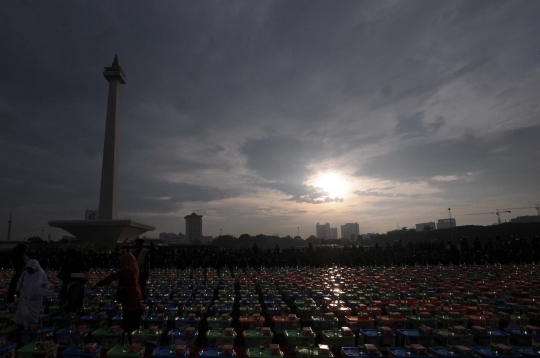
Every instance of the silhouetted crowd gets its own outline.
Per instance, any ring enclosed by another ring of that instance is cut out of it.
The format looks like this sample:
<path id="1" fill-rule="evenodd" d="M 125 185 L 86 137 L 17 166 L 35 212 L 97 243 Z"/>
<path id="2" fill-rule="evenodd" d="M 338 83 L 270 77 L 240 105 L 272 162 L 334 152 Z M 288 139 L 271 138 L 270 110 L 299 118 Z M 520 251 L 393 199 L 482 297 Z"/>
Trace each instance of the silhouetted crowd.
<path id="1" fill-rule="evenodd" d="M 259 248 L 255 245 L 250 248 L 229 248 L 210 246 L 165 246 L 145 245 L 149 250 L 150 268 L 185 268 L 212 267 L 216 268 L 227 267 L 231 269 L 235 267 L 245 268 L 250 267 L 301 266 L 322 267 L 334 265 L 349 266 L 431 265 L 486 264 L 495 264 L 528 263 L 540 261 L 540 237 L 510 239 L 489 239 L 482 243 L 479 239 L 470 240 L 463 237 L 457 245 L 450 242 L 436 241 L 409 242 L 405 245 L 400 241 L 385 245 L 363 246 L 354 245 L 346 247 L 334 246 L 313 246 L 290 248 L 281 248 L 277 245 L 272 248 Z M 89 268 L 117 268 L 119 264 L 119 257 L 128 250 L 118 248 L 112 251 L 99 251 L 79 252 L 79 258 L 85 262 Z M 73 252 L 48 248 L 46 249 L 28 250 L 27 255 L 31 258 L 38 260 L 43 268 L 48 269 L 59 270 L 64 262 L 73 257 Z M 16 259 L 12 251 L 0 252 L 3 268 L 12 268 Z"/>

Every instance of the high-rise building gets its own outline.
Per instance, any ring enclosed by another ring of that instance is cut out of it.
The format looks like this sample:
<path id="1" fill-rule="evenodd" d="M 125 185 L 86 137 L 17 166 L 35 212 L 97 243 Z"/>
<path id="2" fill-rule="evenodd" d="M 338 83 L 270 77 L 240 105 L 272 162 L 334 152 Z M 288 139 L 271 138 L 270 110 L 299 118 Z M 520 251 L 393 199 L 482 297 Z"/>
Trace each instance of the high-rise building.
<path id="1" fill-rule="evenodd" d="M 360 234 L 359 231 L 359 224 L 357 223 L 345 223 L 347 224 L 341 226 L 341 238 L 346 239 L 350 239 L 352 234 L 353 235 L 354 235 L 356 241 L 356 237 Z"/>
<path id="2" fill-rule="evenodd" d="M 429 230 L 435 230 L 436 228 L 435 222 L 428 222 L 424 223 L 420 223 L 415 225 L 416 226 L 416 230 L 417 232 Z M 429 229 L 426 228 L 428 227 Z M 439 221 L 440 223 L 440 220 Z"/>
<path id="3" fill-rule="evenodd" d="M 338 233 L 337 228 L 330 228 L 329 231 L 329 237 L 327 238 L 331 239 L 336 240 L 338 239 Z"/>
<path id="4" fill-rule="evenodd" d="M 449 218 L 447 219 L 438 219 L 437 228 L 438 229 L 444 229 L 456 227 L 456 222 L 454 218 L 450 219 Z"/>
<path id="5" fill-rule="evenodd" d="M 330 238 L 330 225 L 329 223 L 321 224 L 317 223 L 316 226 L 316 237 L 319 239 Z"/>
<path id="6" fill-rule="evenodd" d="M 202 215 L 198 215 L 193 212 L 192 214 L 184 217 L 186 225 L 186 235 L 188 242 L 192 243 L 196 242 L 200 242 L 202 235 Z"/>

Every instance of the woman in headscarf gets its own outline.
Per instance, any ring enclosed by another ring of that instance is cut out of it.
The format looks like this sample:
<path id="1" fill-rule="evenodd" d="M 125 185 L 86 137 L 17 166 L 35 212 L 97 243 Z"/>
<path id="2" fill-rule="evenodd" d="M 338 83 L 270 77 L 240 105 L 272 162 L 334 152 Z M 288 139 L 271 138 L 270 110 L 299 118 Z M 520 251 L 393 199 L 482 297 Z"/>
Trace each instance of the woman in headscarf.
<path id="1" fill-rule="evenodd" d="M 16 290 L 19 300 L 14 320 L 16 324 L 26 327 L 38 324 L 39 319 L 39 315 L 42 311 L 43 307 L 43 297 L 53 294 L 54 290 L 51 289 L 49 281 L 45 273 L 37 260 L 31 259 L 26 262 L 26 269 L 19 279 Z"/>
<path id="2" fill-rule="evenodd" d="M 120 258 L 122 268 L 117 272 L 106 277 L 98 282 L 95 286 L 100 287 L 118 280 L 117 299 L 122 303 L 123 313 L 123 317 L 122 324 L 124 331 L 127 335 L 129 344 L 132 344 L 132 331 L 138 329 L 142 313 L 141 293 L 138 281 L 139 275 L 138 263 L 134 256 L 130 253 L 124 253 Z M 124 335 L 122 338 L 122 344 L 124 344 Z"/>
<path id="3" fill-rule="evenodd" d="M 14 303 L 14 295 L 16 291 L 19 279 L 26 268 L 26 264 L 30 258 L 26 254 L 27 246 L 23 244 L 18 244 L 13 250 L 13 257 L 12 262 L 13 268 L 15 273 L 10 282 L 6 299 L 6 303 Z"/>

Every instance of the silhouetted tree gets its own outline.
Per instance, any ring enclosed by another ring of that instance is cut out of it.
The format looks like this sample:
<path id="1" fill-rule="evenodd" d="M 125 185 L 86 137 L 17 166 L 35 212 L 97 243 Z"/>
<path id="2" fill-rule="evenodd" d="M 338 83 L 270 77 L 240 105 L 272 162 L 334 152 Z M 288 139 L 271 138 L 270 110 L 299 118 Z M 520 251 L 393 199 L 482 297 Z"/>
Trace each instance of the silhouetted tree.
<path id="1" fill-rule="evenodd" d="M 239 236 L 239 240 L 243 240 L 242 241 L 251 239 L 251 236 L 248 234 L 243 234 Z"/>
<path id="2" fill-rule="evenodd" d="M 36 243 L 40 243 L 45 242 L 41 237 L 37 236 L 34 236 L 27 239 L 28 242 Z"/>

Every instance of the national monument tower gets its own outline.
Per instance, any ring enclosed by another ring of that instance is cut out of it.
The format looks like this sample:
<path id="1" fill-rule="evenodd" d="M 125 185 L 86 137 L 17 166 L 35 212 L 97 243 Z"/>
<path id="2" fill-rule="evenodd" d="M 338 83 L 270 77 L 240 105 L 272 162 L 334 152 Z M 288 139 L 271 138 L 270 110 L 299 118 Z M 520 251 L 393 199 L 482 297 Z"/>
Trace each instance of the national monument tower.
<path id="1" fill-rule="evenodd" d="M 105 132 L 101 180 L 98 220 L 57 220 L 49 221 L 49 226 L 61 228 L 69 232 L 79 239 L 106 242 L 125 241 L 136 238 L 144 232 L 153 231 L 155 227 L 150 226 L 124 219 L 118 219 L 118 175 L 119 155 L 118 151 L 120 90 L 120 86 L 126 83 L 126 76 L 119 63 L 116 55 L 111 67 L 105 67 L 103 74 L 109 84 L 107 106 Z"/>

